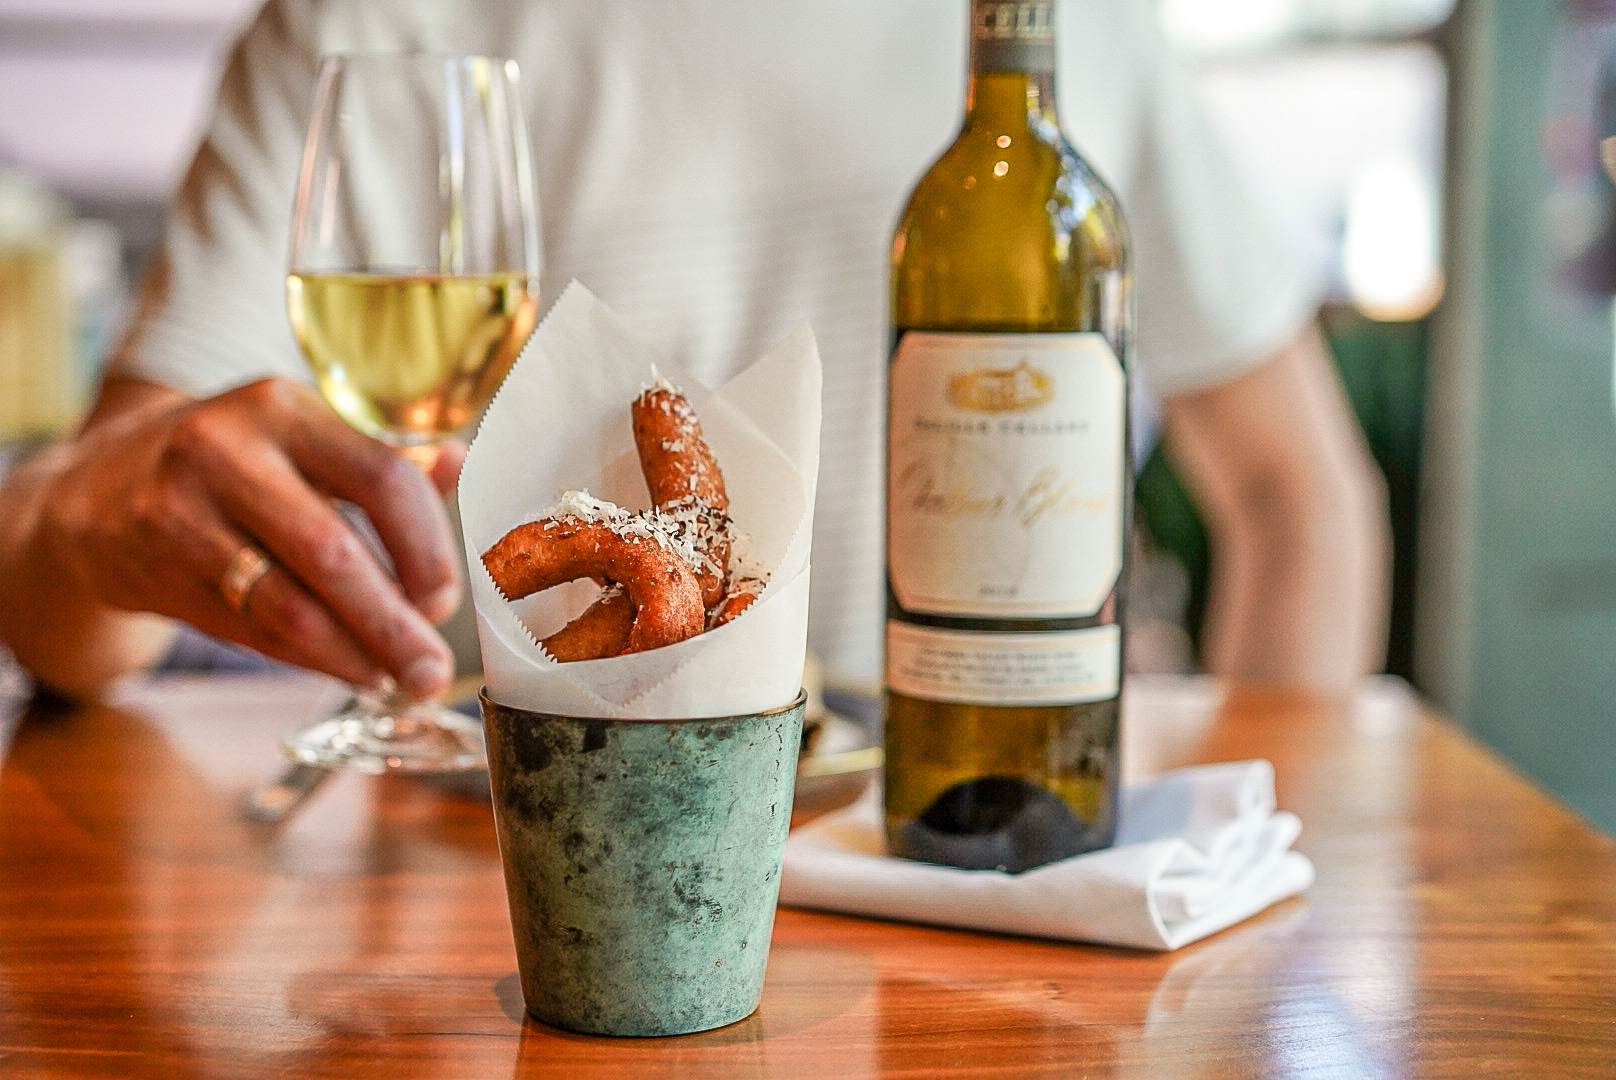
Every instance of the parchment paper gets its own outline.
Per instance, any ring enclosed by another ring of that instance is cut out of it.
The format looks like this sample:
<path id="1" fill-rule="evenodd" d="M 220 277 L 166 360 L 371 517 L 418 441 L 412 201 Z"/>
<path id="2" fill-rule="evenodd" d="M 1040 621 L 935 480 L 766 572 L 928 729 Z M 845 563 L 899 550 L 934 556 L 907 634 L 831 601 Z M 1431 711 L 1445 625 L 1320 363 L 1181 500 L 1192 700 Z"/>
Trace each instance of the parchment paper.
<path id="1" fill-rule="evenodd" d="M 459 483 L 460 511 L 488 695 L 506 705 L 559 715 L 651 719 L 737 715 L 788 705 L 800 689 L 805 656 L 812 515 L 818 467 L 821 373 L 813 332 L 804 324 L 716 393 L 695 382 L 676 362 L 640 340 L 584 286 L 573 281 L 547 315 L 487 411 L 469 450 Z M 660 376 L 688 396 L 724 476 L 740 552 L 769 573 L 767 588 L 738 620 L 676 645 L 611 659 L 556 663 L 537 642 L 586 607 L 595 587 L 585 584 L 552 589 L 513 604 L 501 596 L 481 562 L 481 553 L 519 523 L 542 517 L 573 489 L 635 510 L 650 504 L 633 445 L 629 405 Z"/>

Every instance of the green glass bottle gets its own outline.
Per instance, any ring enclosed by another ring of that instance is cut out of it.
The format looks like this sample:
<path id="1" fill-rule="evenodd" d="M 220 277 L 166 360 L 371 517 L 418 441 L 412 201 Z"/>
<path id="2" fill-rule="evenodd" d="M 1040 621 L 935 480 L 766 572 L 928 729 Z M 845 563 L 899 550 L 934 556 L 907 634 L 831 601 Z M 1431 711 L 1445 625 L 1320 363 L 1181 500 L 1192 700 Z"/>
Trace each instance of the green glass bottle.
<path id="1" fill-rule="evenodd" d="M 884 795 L 888 847 L 893 854 L 942 864 L 1017 872 L 1112 843 L 1116 826 L 1122 637 L 1119 615 L 1128 519 L 1128 365 L 1132 312 L 1127 233 L 1116 199 L 1059 130 L 1054 97 L 1055 33 L 1053 3 L 972 0 L 969 96 L 961 134 L 918 183 L 896 231 L 892 252 L 893 355 L 889 376 L 887 528 L 888 594 Z"/>

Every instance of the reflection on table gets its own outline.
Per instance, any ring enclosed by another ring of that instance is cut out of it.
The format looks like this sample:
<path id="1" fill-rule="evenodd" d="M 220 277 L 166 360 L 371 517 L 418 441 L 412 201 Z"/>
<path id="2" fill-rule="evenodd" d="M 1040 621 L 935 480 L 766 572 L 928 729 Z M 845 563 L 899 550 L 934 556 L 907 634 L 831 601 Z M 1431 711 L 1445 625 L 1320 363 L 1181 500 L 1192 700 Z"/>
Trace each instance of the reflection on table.
<path id="1" fill-rule="evenodd" d="M 489 805 L 477 785 L 337 774 L 282 826 L 250 825 L 238 813 L 243 795 L 279 771 L 278 736 L 336 703 L 341 691 L 321 678 L 281 675 L 175 677 L 131 682 L 108 704 L 81 709 L 30 707 L 16 679 L 0 686 L 0 1071 L 9 1076 L 882 1076 L 1608 1075 L 1616 1045 L 1616 847 L 1390 682 L 1373 682 L 1351 703 L 1220 688 L 1200 679 L 1134 679 L 1127 701 L 1127 769 L 1136 777 L 1191 762 L 1267 756 L 1278 768 L 1280 805 L 1299 812 L 1319 879 L 1308 893 L 1175 954 L 1151 954 L 781 910 L 762 1009 L 749 1020 L 718 1031 L 670 1039 L 611 1040 L 569 1035 L 523 1019 Z M 805 784 L 827 807 L 859 790 L 845 781 L 841 791 Z"/>

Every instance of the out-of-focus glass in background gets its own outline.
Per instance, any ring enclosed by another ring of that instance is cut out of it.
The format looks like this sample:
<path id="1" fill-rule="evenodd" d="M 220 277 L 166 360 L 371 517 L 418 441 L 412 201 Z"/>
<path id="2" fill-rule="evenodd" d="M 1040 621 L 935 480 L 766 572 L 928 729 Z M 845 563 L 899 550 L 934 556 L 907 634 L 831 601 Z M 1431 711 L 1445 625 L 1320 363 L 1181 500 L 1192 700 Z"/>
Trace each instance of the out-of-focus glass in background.
<path id="1" fill-rule="evenodd" d="M 0 443 L 56 435 L 74 422 L 124 314 L 130 282 L 156 242 L 164 201 L 183 173 L 208 110 L 226 48 L 259 0 L 0 0 Z"/>

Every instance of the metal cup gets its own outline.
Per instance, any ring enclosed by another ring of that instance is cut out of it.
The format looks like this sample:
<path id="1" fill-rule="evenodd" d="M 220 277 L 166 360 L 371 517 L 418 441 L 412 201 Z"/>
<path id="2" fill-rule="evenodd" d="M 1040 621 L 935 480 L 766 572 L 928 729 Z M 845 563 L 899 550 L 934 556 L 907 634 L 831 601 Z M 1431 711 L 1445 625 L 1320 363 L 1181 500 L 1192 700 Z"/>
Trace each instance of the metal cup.
<path id="1" fill-rule="evenodd" d="M 741 716 L 670 720 L 622 720 L 557 716 L 504 706 L 481 694 L 494 810 L 526 1008 L 539 1021 L 576 1032 L 624 1036 L 672 1035 L 721 1027 L 751 1015 L 761 998 L 800 751 L 805 694 L 784 708 Z"/>

